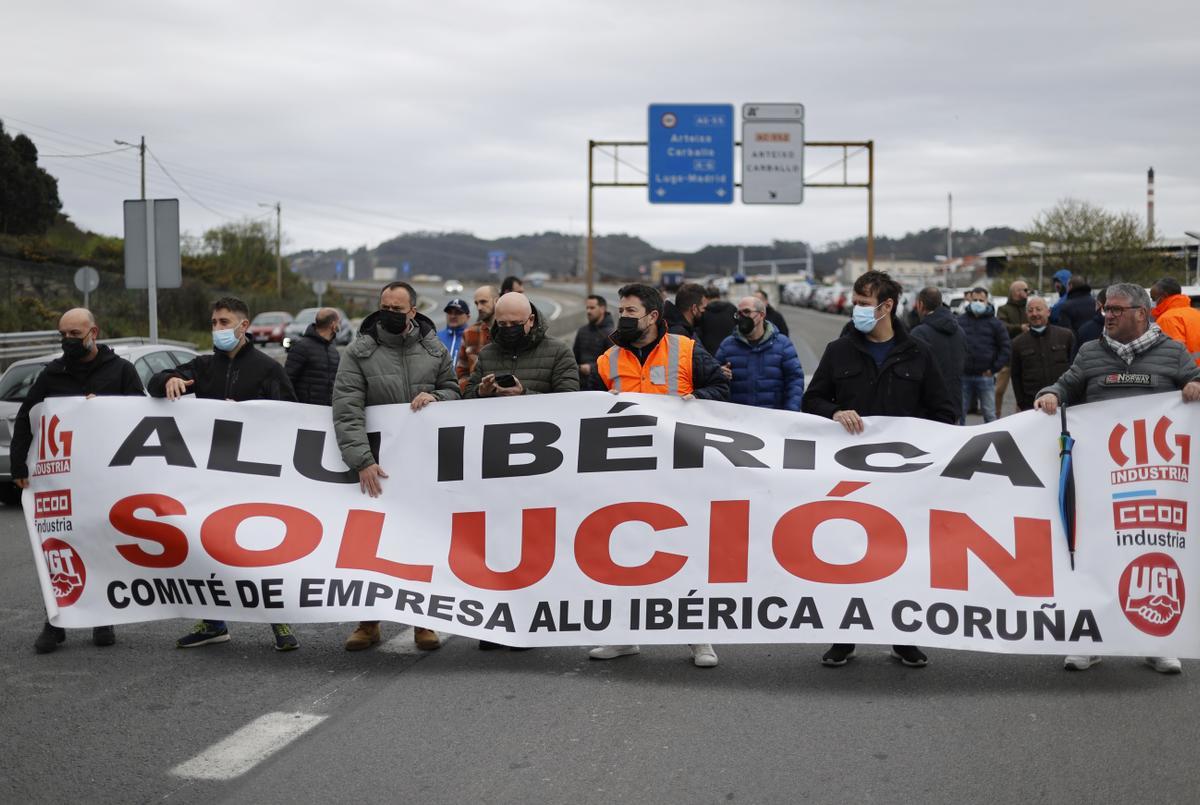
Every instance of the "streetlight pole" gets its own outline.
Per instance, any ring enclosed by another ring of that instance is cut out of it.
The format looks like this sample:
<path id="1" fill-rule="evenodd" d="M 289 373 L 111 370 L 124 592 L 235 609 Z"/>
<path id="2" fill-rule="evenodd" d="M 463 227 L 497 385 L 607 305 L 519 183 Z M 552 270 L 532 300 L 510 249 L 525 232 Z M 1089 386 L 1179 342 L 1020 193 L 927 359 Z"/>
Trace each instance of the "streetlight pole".
<path id="1" fill-rule="evenodd" d="M 1200 233 L 1189 231 L 1185 231 L 1184 234 L 1188 237 L 1197 240 L 1197 263 L 1195 284 L 1200 286 Z M 1186 280 L 1187 269 L 1186 260 L 1186 251 L 1185 254 L 1185 268 L 1184 275 Z"/>
<path id="2" fill-rule="evenodd" d="M 1039 255 L 1038 270 L 1038 277 L 1037 288 L 1039 295 L 1043 292 L 1044 255 L 1046 246 L 1043 242 L 1034 241 L 1029 243 L 1030 247 L 1038 251 Z"/>
<path id="3" fill-rule="evenodd" d="M 140 198 L 145 201 L 146 195 L 146 173 L 145 175 L 146 162 L 145 158 L 146 152 L 145 138 L 143 134 L 140 139 L 140 144 L 136 144 L 121 140 L 114 140 L 115 144 L 122 145 L 139 149 L 140 163 Z"/>
<path id="4" fill-rule="evenodd" d="M 275 210 L 277 220 L 275 244 L 276 248 L 277 290 L 277 296 L 282 297 L 281 227 L 281 202 L 276 201 L 274 204 L 266 203 L 259 203 L 257 206 L 271 208 Z"/>

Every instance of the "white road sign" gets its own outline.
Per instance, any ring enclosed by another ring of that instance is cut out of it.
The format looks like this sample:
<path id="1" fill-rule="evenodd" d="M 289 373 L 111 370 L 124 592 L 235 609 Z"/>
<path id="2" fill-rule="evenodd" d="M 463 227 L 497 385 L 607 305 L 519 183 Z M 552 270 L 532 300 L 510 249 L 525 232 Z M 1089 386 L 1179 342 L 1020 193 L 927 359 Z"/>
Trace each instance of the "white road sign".
<path id="1" fill-rule="evenodd" d="M 798 119 L 770 121 L 759 118 L 744 121 L 742 128 L 742 202 L 748 204 L 799 204 L 803 202 L 804 180 L 804 125 L 802 116 Z"/>

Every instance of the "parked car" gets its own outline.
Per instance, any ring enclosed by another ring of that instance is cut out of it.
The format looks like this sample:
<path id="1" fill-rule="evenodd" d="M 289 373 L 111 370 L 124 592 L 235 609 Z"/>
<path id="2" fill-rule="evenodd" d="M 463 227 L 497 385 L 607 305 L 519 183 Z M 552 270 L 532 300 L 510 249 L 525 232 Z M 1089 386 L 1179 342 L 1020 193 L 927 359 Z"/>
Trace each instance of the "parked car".
<path id="1" fill-rule="evenodd" d="M 315 322 L 316 315 L 320 308 L 313 307 L 300 310 L 296 316 L 284 329 L 284 334 L 281 342 L 285 350 L 289 349 L 293 342 L 303 334 L 311 324 Z M 335 345 L 348 345 L 353 338 L 354 331 L 351 326 L 350 321 L 345 311 L 339 308 L 333 308 L 338 312 L 339 322 L 339 329 L 334 339 Z"/>
<path id="2" fill-rule="evenodd" d="M 259 314 L 252 319 L 249 329 L 249 336 L 256 343 L 282 343 L 286 326 L 294 320 L 290 313 L 283 311 L 267 311 Z"/>
<path id="3" fill-rule="evenodd" d="M 11 480 L 9 450 L 16 416 L 30 389 L 46 365 L 62 354 L 58 352 L 15 362 L 0 377 L 0 502 L 13 506 L 20 502 L 21 490 Z M 195 358 L 199 354 L 191 349 L 180 345 L 124 344 L 109 344 L 116 354 L 132 362 L 144 386 L 159 371 L 172 369 Z"/>
<path id="4" fill-rule="evenodd" d="M 457 280 L 450 280 L 445 282 L 444 286 L 444 292 L 447 294 L 461 294 L 464 290 L 463 283 Z"/>

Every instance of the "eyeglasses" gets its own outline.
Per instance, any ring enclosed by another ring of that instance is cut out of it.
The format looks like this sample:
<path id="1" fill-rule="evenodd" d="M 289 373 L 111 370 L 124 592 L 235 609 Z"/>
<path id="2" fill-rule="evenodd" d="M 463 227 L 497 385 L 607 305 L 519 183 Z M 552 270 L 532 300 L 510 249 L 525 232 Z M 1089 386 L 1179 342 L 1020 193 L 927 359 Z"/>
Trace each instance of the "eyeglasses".
<path id="1" fill-rule="evenodd" d="M 753 309 L 743 309 L 737 311 L 738 315 L 748 318 L 754 316 L 757 311 Z"/>
<path id="2" fill-rule="evenodd" d="M 1121 306 L 1107 305 L 1102 308 L 1103 313 L 1114 317 L 1115 318 L 1120 317 L 1125 311 L 1129 310 L 1138 309 L 1133 306 Z"/>

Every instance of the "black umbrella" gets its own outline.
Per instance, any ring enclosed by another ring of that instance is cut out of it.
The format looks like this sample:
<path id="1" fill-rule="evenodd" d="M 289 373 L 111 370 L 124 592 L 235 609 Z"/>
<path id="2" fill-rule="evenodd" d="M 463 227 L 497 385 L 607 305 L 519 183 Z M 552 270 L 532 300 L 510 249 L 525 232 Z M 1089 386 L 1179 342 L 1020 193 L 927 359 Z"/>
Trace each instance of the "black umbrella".
<path id="1" fill-rule="evenodd" d="M 1060 456 L 1060 472 L 1058 496 L 1059 510 L 1067 540 L 1072 571 L 1075 567 L 1076 531 L 1076 513 L 1075 486 L 1073 474 L 1073 448 L 1075 441 L 1068 431 L 1066 417 L 1067 406 L 1060 406 L 1061 413 Z"/>

